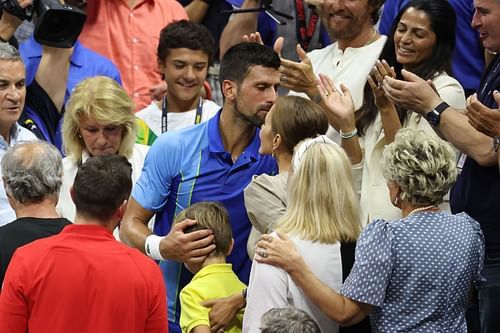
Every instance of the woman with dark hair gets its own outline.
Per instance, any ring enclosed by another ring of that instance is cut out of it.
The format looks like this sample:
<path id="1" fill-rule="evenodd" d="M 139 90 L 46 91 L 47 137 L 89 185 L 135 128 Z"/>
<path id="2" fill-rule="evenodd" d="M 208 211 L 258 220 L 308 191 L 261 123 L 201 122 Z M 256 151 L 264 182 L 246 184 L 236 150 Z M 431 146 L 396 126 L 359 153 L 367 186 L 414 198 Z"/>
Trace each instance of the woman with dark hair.
<path id="1" fill-rule="evenodd" d="M 401 217 L 401 212 L 393 206 L 389 200 L 381 167 L 382 154 L 385 146 L 393 141 L 395 135 L 400 128 L 405 127 L 422 129 L 432 135 L 436 135 L 429 123 L 410 110 L 396 106 L 387 99 L 381 86 L 384 76 L 400 77 L 402 69 L 408 70 L 431 82 L 442 98 L 449 104 L 460 109 L 465 108 L 465 97 L 463 89 L 457 81 L 450 76 L 450 61 L 455 42 L 455 12 L 447 0 L 412 0 L 402 10 L 396 20 L 390 35 L 380 57 L 370 74 L 365 90 L 363 106 L 355 113 L 349 94 L 341 94 L 327 77 L 321 75 L 320 90 L 327 106 L 336 117 L 342 137 L 342 145 L 346 150 L 353 164 L 362 163 L 363 170 L 360 201 L 361 213 L 361 221 L 363 225 L 376 218 L 394 219 Z"/>

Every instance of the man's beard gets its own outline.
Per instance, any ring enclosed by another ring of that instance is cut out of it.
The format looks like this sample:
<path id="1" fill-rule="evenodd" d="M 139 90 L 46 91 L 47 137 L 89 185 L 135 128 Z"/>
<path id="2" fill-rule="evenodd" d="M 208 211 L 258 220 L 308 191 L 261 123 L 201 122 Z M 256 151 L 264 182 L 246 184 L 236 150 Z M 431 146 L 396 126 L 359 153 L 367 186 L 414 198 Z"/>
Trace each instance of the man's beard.
<path id="1" fill-rule="evenodd" d="M 234 113 L 236 117 L 246 124 L 255 127 L 259 128 L 263 125 L 264 121 L 264 119 L 262 119 L 255 114 L 249 115 L 247 115 L 241 112 L 239 106 L 238 99 L 234 105 Z"/>

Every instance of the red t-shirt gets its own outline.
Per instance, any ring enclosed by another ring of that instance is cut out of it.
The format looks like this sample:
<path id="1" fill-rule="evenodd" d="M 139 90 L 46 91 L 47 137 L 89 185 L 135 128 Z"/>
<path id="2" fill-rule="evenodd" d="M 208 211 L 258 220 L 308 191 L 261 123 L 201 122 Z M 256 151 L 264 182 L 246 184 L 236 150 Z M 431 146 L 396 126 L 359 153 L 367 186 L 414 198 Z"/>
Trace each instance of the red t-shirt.
<path id="1" fill-rule="evenodd" d="M 104 333 L 117 332 L 124 333 L 131 332 L 168 332 L 166 301 L 166 293 L 161 273 L 157 264 L 145 255 L 116 241 L 108 229 L 95 225 L 69 225 L 58 235 L 33 242 L 17 250 L 7 271 L 0 299 L 0 332 L 25 333 L 49 332 L 53 333 L 82 332 Z"/>

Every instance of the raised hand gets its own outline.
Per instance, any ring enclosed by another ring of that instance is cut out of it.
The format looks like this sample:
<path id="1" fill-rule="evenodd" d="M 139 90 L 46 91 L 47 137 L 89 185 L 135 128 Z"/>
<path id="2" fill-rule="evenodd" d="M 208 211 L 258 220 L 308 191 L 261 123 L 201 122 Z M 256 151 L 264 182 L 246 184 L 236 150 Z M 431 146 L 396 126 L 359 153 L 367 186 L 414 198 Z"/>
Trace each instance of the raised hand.
<path id="1" fill-rule="evenodd" d="M 342 90 L 337 89 L 333 81 L 327 76 L 321 73 L 317 82 L 317 86 L 320 95 L 328 113 L 333 115 L 339 128 L 343 130 L 349 131 L 355 128 L 354 103 L 351 95 L 348 89 L 345 85 L 341 84 L 340 89 Z"/>
<path id="2" fill-rule="evenodd" d="M 250 42 L 257 43 L 263 45 L 264 45 L 262 38 L 259 32 L 255 32 L 248 35 L 244 35 L 243 37 L 243 41 L 246 42 Z"/>
<path id="3" fill-rule="evenodd" d="M 391 101 L 387 97 L 382 86 L 384 78 L 388 76 L 392 78 L 396 78 L 396 74 L 393 67 L 390 67 L 388 63 L 384 60 L 381 61 L 377 60 L 373 68 L 368 77 L 368 82 L 373 94 L 376 106 L 379 110 L 387 107 L 392 105 Z"/>
<path id="4" fill-rule="evenodd" d="M 477 130 L 481 132 L 490 137 L 495 137 L 500 135 L 500 107 L 496 109 L 492 109 L 487 107 L 478 100 L 476 94 L 474 94 L 467 99 L 467 112 L 466 114 L 469 120 L 469 123 Z M 500 92 L 494 90 L 493 95 L 498 107 L 500 105 Z"/>
<path id="5" fill-rule="evenodd" d="M 281 85 L 293 91 L 306 93 L 311 98 L 317 95 L 316 90 L 316 77 L 313 70 L 311 62 L 306 53 L 298 43 L 297 45 L 297 53 L 301 61 L 297 62 L 281 58 L 280 75 L 281 73 Z"/>

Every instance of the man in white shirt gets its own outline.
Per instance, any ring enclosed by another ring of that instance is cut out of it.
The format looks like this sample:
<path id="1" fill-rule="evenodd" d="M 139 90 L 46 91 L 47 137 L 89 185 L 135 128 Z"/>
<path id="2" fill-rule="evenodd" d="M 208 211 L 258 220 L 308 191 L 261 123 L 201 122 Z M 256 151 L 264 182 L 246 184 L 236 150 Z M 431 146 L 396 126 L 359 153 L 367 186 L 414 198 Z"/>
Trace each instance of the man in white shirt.
<path id="1" fill-rule="evenodd" d="M 378 21 L 380 8 L 384 0 L 358 0 L 354 1 L 338 0 L 325 0 L 321 6 L 321 17 L 323 25 L 327 28 L 329 35 L 336 42 L 324 48 L 311 51 L 307 53 L 298 45 L 297 52 L 302 62 L 298 62 L 282 59 L 281 76 L 281 85 L 297 93 L 302 93 L 319 103 L 321 99 L 315 82 L 319 73 L 329 76 L 339 88 L 341 82 L 350 90 L 356 109 L 360 108 L 363 102 L 363 91 L 367 78 L 385 43 L 387 37 L 379 35 L 374 26 Z M 340 143 L 340 137 L 338 133 L 330 130 L 328 135 L 338 143 Z M 279 48 L 279 44 L 275 44 L 275 49 Z"/>
<path id="2" fill-rule="evenodd" d="M 18 125 L 17 122 L 24 107 L 26 94 L 25 77 L 25 68 L 17 49 L 6 43 L 0 43 L 0 160 L 2 159 L 7 149 L 19 142 L 26 141 L 33 141 L 37 140 L 36 136 L 28 130 Z M 3 184 L 3 180 L 0 179 L 0 226 L 4 225 L 15 220 L 16 216 L 8 201 Z"/>

